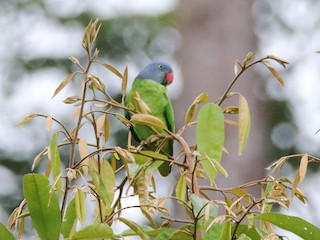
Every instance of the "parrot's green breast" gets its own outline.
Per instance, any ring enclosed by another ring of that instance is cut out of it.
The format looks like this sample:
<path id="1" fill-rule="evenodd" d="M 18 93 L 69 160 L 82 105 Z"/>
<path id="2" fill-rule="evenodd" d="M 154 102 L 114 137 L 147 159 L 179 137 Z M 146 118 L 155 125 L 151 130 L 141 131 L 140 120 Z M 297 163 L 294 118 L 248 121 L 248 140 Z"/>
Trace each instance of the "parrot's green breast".
<path id="1" fill-rule="evenodd" d="M 137 91 L 142 99 L 148 106 L 150 110 L 149 114 L 155 116 L 161 120 L 165 125 L 168 130 L 174 132 L 174 118 L 172 106 L 170 101 L 166 94 L 167 90 L 165 86 L 158 83 L 152 80 L 142 79 L 136 79 L 133 83 L 131 91 L 128 94 L 125 100 L 125 104 L 128 106 L 133 106 L 133 101 L 134 93 Z M 133 124 L 133 129 L 140 141 L 145 140 L 149 137 L 155 133 L 148 127 L 143 125 Z M 163 150 L 169 154 L 172 154 L 172 144 L 166 144 L 169 146 L 164 146 Z"/>

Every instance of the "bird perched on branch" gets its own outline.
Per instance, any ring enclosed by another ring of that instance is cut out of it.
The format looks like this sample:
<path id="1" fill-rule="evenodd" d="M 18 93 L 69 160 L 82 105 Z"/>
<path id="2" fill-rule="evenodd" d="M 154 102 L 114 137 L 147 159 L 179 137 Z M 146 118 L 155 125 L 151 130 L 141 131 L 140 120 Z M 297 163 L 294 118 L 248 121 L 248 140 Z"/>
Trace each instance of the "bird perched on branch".
<path id="1" fill-rule="evenodd" d="M 153 62 L 145 67 L 137 76 L 132 84 L 132 88 L 127 95 L 125 99 L 125 105 L 136 110 L 146 114 L 152 115 L 160 120 L 165 128 L 172 132 L 175 132 L 174 118 L 174 114 L 171 102 L 167 95 L 167 86 L 171 84 L 174 78 L 172 69 L 169 64 L 162 62 Z M 131 129 L 135 138 L 139 141 L 145 141 L 151 136 L 156 134 L 152 128 L 146 124 L 142 124 L 134 123 Z M 147 146 L 147 149 L 154 150 L 158 149 L 161 153 L 172 156 L 173 152 L 173 139 L 165 139 L 165 144 L 159 144 L 159 141 L 151 144 Z M 171 167 L 168 162 L 164 162 L 159 168 L 160 173 L 162 176 L 166 176 L 171 172 Z M 132 116 L 132 113 L 126 111 L 126 116 L 129 120 Z M 160 132 L 164 132 L 163 128 Z"/>

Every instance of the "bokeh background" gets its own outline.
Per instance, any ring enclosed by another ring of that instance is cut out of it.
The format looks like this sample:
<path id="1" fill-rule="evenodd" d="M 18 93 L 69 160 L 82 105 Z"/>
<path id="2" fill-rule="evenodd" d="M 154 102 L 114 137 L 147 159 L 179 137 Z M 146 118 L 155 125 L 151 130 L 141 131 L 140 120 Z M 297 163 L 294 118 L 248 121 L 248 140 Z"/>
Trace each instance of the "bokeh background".
<path id="1" fill-rule="evenodd" d="M 184 114 L 194 98 L 202 92 L 207 92 L 213 101 L 221 97 L 234 75 L 233 66 L 237 58 L 241 60 L 252 50 L 257 58 L 267 55 L 275 55 L 287 60 L 291 63 L 286 71 L 278 68 L 287 85 L 283 89 L 262 66 L 249 70 L 234 88 L 246 97 L 250 105 L 252 118 L 252 129 L 247 149 L 242 156 L 237 156 L 237 129 L 228 128 L 226 147 L 230 152 L 222 161 L 229 174 L 229 178 L 218 177 L 217 185 L 222 186 L 231 186 L 264 177 L 267 173 L 263 170 L 271 162 L 286 154 L 305 152 L 318 156 L 320 147 L 320 134 L 315 134 L 320 127 L 320 103 L 319 99 L 320 79 L 320 55 L 314 52 L 320 49 L 320 2 L 316 0 L 257 0 L 237 1 L 209 0 L 189 1 L 167 0 L 94 0 L 90 1 L 64 0 L 0 0 L 0 222 L 6 222 L 9 213 L 22 199 L 22 176 L 30 171 L 33 159 L 48 143 L 50 137 L 43 120 L 35 120 L 21 127 L 14 127 L 26 114 L 34 112 L 52 115 L 62 120 L 68 118 L 71 106 L 61 103 L 65 98 L 77 92 L 78 86 L 76 80 L 53 99 L 50 99 L 56 87 L 74 67 L 67 57 L 74 56 L 85 61 L 85 54 L 81 46 L 82 34 L 89 20 L 99 18 L 102 23 L 97 45 L 100 50 L 100 60 L 111 64 L 121 70 L 128 66 L 131 82 L 141 68 L 153 60 L 165 60 L 173 66 L 175 73 L 175 81 L 169 88 L 169 94 L 174 106 L 176 117 L 176 128 L 183 127 Z M 315 224 L 320 226 L 319 189 L 320 179 L 317 165 L 309 171 L 303 188 L 309 199 L 308 207 L 295 202 L 288 214 L 298 215 Z M 93 70 L 105 81 L 108 88 L 115 96 L 120 93 L 120 82 L 107 72 L 98 68 Z M 113 129 L 113 144 L 121 144 L 121 129 Z M 190 129 L 185 136 L 190 144 L 194 143 L 193 133 Z M 285 169 L 288 175 L 293 175 L 297 162 Z"/>

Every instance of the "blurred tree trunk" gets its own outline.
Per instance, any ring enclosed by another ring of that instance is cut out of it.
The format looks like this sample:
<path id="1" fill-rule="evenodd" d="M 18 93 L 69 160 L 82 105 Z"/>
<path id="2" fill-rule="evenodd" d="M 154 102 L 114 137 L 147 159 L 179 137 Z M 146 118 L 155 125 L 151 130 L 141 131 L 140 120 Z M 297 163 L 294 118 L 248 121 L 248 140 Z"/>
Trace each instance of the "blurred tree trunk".
<path id="1" fill-rule="evenodd" d="M 231 0 L 227 1 L 211 0 L 201 0 L 199 1 L 181 1 L 177 13 L 182 41 L 178 55 L 178 60 L 181 66 L 184 84 L 183 94 L 175 103 L 175 107 L 177 122 L 177 127 L 180 128 L 183 124 L 185 112 L 196 96 L 203 92 L 207 92 L 212 102 L 221 97 L 227 87 L 231 82 L 234 76 L 234 63 L 236 59 L 243 60 L 249 51 L 255 51 L 257 42 L 254 33 L 254 20 L 251 14 L 251 10 L 253 1 L 243 1 Z M 238 91 L 245 96 L 248 101 L 251 111 L 251 131 L 247 148 L 240 158 L 237 153 L 238 145 L 238 133 L 235 127 L 227 126 L 226 147 L 230 154 L 224 154 L 222 164 L 230 174 L 229 178 L 219 177 L 217 181 L 218 186 L 234 186 L 251 180 L 258 179 L 264 176 L 264 139 L 265 115 L 264 108 L 259 106 L 259 101 L 254 97 L 254 92 L 257 92 L 257 77 L 252 69 L 244 75 L 231 91 Z M 188 131 L 185 135 L 189 143 L 195 144 L 195 139 L 191 139 L 194 134 L 194 129 Z M 231 105 L 238 105 L 238 100 L 235 96 L 233 101 L 226 100 Z"/>

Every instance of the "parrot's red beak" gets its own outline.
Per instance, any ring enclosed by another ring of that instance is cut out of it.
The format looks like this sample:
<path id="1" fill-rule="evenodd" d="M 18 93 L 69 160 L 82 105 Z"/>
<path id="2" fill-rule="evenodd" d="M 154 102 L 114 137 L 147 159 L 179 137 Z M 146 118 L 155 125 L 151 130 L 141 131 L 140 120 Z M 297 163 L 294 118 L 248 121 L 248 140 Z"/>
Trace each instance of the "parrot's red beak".
<path id="1" fill-rule="evenodd" d="M 170 85 L 173 81 L 174 80 L 174 76 L 172 72 L 168 72 L 170 73 L 167 73 L 165 79 L 166 77 L 166 85 Z"/>

